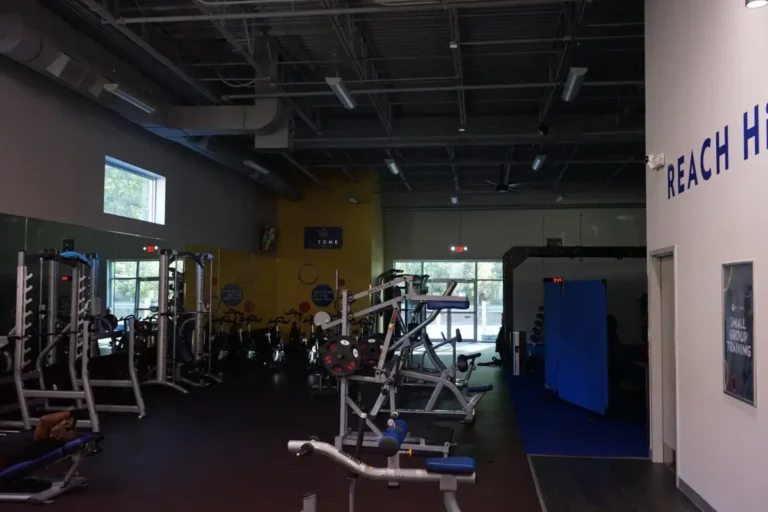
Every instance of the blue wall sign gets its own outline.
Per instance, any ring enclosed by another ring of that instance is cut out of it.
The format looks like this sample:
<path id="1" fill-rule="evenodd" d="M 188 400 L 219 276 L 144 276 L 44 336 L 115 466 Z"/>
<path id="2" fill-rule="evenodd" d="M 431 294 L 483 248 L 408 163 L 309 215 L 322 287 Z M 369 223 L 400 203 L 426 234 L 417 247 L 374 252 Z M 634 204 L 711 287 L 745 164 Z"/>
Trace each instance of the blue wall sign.
<path id="1" fill-rule="evenodd" d="M 328 307 L 334 302 L 335 298 L 335 294 L 333 289 L 329 285 L 325 284 L 319 284 L 313 288 L 312 293 L 312 301 L 316 306 L 321 307 Z"/>
<path id="2" fill-rule="evenodd" d="M 304 249 L 341 249 L 343 245 L 343 227 L 305 227 L 304 232 Z"/>
<path id="3" fill-rule="evenodd" d="M 708 137 L 699 145 L 692 148 L 690 153 L 686 152 L 667 165 L 667 189 L 668 199 L 674 198 L 730 170 L 731 156 L 741 156 L 746 161 L 760 154 L 761 149 L 768 149 L 768 121 L 763 113 L 768 114 L 768 104 L 755 106 L 742 113 L 741 132 L 734 135 L 727 124 L 713 133 L 714 137 Z M 761 138 L 761 128 L 765 130 Z"/>
<path id="4" fill-rule="evenodd" d="M 242 302 L 243 298 L 243 291 L 241 287 L 235 284 L 227 284 L 222 288 L 221 293 L 221 301 L 226 305 L 230 307 L 236 307 Z"/>

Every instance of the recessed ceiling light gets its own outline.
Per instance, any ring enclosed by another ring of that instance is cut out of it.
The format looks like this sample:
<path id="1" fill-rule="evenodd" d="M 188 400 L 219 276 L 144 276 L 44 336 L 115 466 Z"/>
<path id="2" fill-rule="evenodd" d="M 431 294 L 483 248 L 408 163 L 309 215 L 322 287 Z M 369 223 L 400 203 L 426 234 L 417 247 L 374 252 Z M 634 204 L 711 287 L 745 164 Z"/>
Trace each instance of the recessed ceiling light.
<path id="1" fill-rule="evenodd" d="M 465 132 L 466 130 L 466 128 L 462 126 L 463 127 L 459 127 L 459 132 Z"/>
<path id="2" fill-rule="evenodd" d="M 458 47 L 458 43 L 455 41 L 450 41 L 449 44 L 450 49 L 457 49 Z"/>

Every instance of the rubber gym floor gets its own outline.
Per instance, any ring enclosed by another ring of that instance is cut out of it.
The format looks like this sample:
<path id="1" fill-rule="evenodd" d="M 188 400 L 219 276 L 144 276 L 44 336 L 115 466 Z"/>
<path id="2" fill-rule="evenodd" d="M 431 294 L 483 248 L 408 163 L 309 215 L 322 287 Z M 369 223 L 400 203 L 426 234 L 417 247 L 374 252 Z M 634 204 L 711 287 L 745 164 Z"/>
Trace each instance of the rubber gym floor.
<path id="1" fill-rule="evenodd" d="M 315 435 L 330 441 L 338 429 L 338 396 L 312 396 L 304 375 L 279 374 L 230 381 L 181 396 L 169 390 L 150 389 L 146 395 L 149 416 L 141 421 L 131 415 L 102 415 L 105 451 L 87 460 L 80 473 L 89 479 L 89 487 L 63 496 L 45 510 L 82 512 L 227 511 L 300 512 L 302 494 L 311 491 L 318 492 L 318 512 L 347 511 L 347 473 L 331 461 L 319 456 L 299 459 L 287 452 L 286 441 Z M 472 380 L 477 384 L 494 383 L 494 390 L 481 401 L 475 426 L 467 429 L 453 422 L 439 423 L 434 435 L 442 435 L 450 426 L 459 445 L 454 454 L 473 456 L 477 462 L 477 484 L 459 487 L 458 500 L 464 512 L 538 512 L 542 510 L 536 487 L 544 490 L 545 512 L 691 510 L 675 489 L 671 474 L 644 461 L 594 461 L 586 466 L 578 459 L 528 459 L 518 431 L 503 372 L 497 368 L 479 368 Z M 438 487 L 430 484 L 403 484 L 400 490 L 388 490 L 384 483 L 358 480 L 357 512 L 413 511 L 444 512 Z M 361 458 L 372 465 L 385 465 L 385 459 L 367 452 Z M 2 505 L 3 512 L 30 510 L 31 505 Z M 421 459 L 403 457 L 403 466 L 420 467 Z M 530 464 L 540 465 L 538 482 L 534 482 Z M 619 463 L 623 478 L 615 476 Z"/>

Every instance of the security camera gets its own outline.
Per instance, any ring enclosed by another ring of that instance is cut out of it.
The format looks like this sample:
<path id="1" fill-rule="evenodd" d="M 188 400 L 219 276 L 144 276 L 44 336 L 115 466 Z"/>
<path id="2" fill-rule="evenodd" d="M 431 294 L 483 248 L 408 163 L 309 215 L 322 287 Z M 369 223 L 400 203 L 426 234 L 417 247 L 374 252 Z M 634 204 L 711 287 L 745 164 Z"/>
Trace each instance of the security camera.
<path id="1" fill-rule="evenodd" d="M 657 171 L 664 168 L 665 162 L 665 158 L 664 154 L 650 154 L 645 156 L 644 161 L 650 170 L 655 170 Z"/>

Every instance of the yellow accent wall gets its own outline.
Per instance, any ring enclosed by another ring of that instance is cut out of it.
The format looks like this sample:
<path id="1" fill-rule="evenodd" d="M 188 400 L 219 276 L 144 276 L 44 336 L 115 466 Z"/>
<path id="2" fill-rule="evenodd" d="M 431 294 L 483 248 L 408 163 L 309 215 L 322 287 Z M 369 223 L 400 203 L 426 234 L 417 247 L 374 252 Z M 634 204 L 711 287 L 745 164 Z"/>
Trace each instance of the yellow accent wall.
<path id="1" fill-rule="evenodd" d="M 243 300 L 236 310 L 244 311 L 245 303 L 249 301 L 254 305 L 254 314 L 267 320 L 292 309 L 300 310 L 300 304 L 305 301 L 311 305 L 310 315 L 322 309 L 335 314 L 334 307 L 320 308 L 312 304 L 312 290 L 318 284 L 326 284 L 334 288 L 337 269 L 346 289 L 356 292 L 367 290 L 374 277 L 383 271 L 384 258 L 383 237 L 383 216 L 375 175 L 369 171 L 355 174 L 355 181 L 322 178 L 325 188 L 306 188 L 302 199 L 295 201 L 280 198 L 277 203 L 278 217 L 277 254 L 252 254 L 197 245 L 187 245 L 186 251 L 210 253 L 214 255 L 214 316 L 220 315 L 230 308 L 219 301 L 221 289 L 228 284 L 235 284 L 243 288 Z M 343 244 L 342 249 L 304 250 L 304 227 L 334 227 L 343 228 Z M 192 274 L 187 272 L 187 307 L 192 309 Z M 353 310 L 368 306 L 368 301 L 360 301 Z M 314 284 L 303 284 L 299 278 L 300 271 L 304 280 Z M 356 198 L 359 204 L 349 203 L 350 196 Z"/>
<path id="2" fill-rule="evenodd" d="M 345 283 L 345 287 L 354 292 L 366 290 L 372 282 L 373 269 L 383 264 L 383 231 L 381 223 L 381 206 L 374 173 L 357 173 L 355 181 L 322 179 L 328 188 L 307 190 L 300 201 L 278 200 L 277 277 L 277 309 L 280 314 L 290 309 L 299 309 L 300 302 L 307 301 L 311 306 L 311 313 L 324 309 L 333 313 L 333 307 L 319 308 L 312 303 L 312 290 L 316 284 L 327 284 L 334 288 L 336 269 Z M 341 249 L 304 250 L 304 227 L 319 227 L 334 227 L 339 226 L 343 228 L 343 245 Z M 302 271 L 303 279 L 308 282 L 316 273 L 317 281 L 311 285 L 303 284 L 299 279 L 299 273 L 304 265 L 312 265 Z M 359 200 L 359 204 L 349 203 L 349 196 Z M 368 306 L 366 301 L 358 304 L 356 308 Z"/>
<path id="3" fill-rule="evenodd" d="M 253 306 L 253 314 L 264 319 L 261 325 L 265 324 L 268 319 L 276 316 L 275 299 L 277 292 L 276 266 L 277 261 L 274 255 L 251 254 L 242 252 L 201 246 L 189 245 L 185 250 L 195 252 L 207 252 L 214 255 L 213 266 L 214 285 L 213 290 L 213 308 L 214 316 L 223 315 L 226 310 L 233 309 L 244 312 L 246 303 L 250 302 Z M 220 301 L 221 289 L 228 284 L 235 284 L 241 287 L 243 291 L 243 299 L 239 306 L 231 308 Z M 186 308 L 194 308 L 193 288 L 194 284 L 191 268 L 188 268 L 185 276 L 187 285 Z"/>

